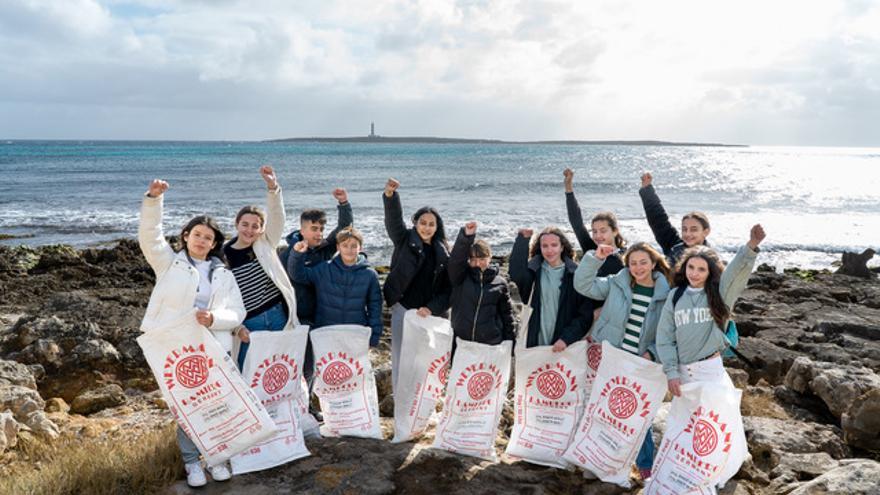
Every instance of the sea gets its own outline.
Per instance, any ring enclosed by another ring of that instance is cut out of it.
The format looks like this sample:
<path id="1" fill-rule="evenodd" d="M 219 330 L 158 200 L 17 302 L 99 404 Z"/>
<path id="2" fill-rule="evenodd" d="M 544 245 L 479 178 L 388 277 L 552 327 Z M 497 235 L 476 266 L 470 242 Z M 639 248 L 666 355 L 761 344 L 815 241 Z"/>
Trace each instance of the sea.
<path id="1" fill-rule="evenodd" d="M 778 268 L 832 268 L 843 251 L 880 250 L 880 148 L 644 146 L 635 145 L 465 144 L 274 142 L 13 141 L 0 141 L 0 237 L 11 236 L 0 243 L 36 245 L 63 243 L 78 247 L 101 246 L 136 236 L 140 200 L 150 180 L 158 177 L 171 183 L 166 196 L 164 225 L 167 233 L 176 233 L 189 218 L 199 213 L 215 216 L 227 232 L 232 232 L 234 214 L 243 206 L 265 202 L 265 186 L 258 172 L 262 164 L 274 165 L 283 188 L 288 232 L 298 227 L 298 216 L 305 207 L 326 209 L 331 229 L 337 218 L 332 190 L 340 186 L 348 191 L 356 226 L 365 236 L 365 250 L 373 264 L 387 264 L 392 247 L 384 231 L 381 193 L 389 176 L 401 181 L 400 191 L 406 219 L 418 208 L 428 204 L 439 209 L 451 242 L 465 221 L 478 221 L 478 236 L 487 240 L 497 254 L 509 252 L 518 229 L 558 225 L 571 234 L 566 214 L 562 172 L 567 166 L 575 170 L 575 191 L 586 219 L 601 210 L 610 210 L 620 218 L 622 233 L 629 241 L 653 241 L 638 194 L 641 172 L 652 171 L 655 187 L 674 225 L 678 226 L 682 215 L 695 209 L 707 213 L 713 226 L 709 241 L 727 258 L 748 239 L 751 225 L 761 223 L 768 234 L 759 261 Z"/>

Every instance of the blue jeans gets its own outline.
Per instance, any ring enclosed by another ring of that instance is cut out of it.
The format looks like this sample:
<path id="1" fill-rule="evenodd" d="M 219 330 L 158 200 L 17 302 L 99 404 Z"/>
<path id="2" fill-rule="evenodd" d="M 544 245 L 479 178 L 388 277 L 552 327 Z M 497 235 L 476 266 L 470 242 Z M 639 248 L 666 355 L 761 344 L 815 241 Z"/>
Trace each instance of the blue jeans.
<path id="1" fill-rule="evenodd" d="M 640 469 L 652 469 L 654 454 L 655 447 L 652 435 L 652 428 L 649 427 L 641 448 L 636 459 L 636 466 Z"/>
<path id="2" fill-rule="evenodd" d="M 278 331 L 283 330 L 288 320 L 288 316 L 285 311 L 283 304 L 280 302 L 259 314 L 247 319 L 243 321 L 243 325 L 251 332 L 264 331 Z M 240 346 L 237 361 L 239 369 L 242 370 L 247 351 L 249 347 L 249 343 L 242 342 Z"/>
<path id="3" fill-rule="evenodd" d="M 201 455 L 198 449 L 192 440 L 186 435 L 182 429 L 178 425 L 177 432 L 177 439 L 184 464 L 190 464 L 199 461 Z"/>

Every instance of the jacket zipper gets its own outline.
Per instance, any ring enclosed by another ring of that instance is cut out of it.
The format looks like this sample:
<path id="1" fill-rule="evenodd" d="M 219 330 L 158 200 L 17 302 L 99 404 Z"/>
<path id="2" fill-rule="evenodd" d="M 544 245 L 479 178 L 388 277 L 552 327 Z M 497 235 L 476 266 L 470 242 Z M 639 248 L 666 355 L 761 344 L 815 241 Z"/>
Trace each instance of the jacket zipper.
<path id="1" fill-rule="evenodd" d="M 484 283 L 483 274 L 481 271 L 480 276 L 480 291 L 473 321 L 472 332 L 472 337 L 471 341 L 475 341 L 475 333 L 479 311 L 481 306 L 481 302 L 483 297 L 483 289 Z"/>

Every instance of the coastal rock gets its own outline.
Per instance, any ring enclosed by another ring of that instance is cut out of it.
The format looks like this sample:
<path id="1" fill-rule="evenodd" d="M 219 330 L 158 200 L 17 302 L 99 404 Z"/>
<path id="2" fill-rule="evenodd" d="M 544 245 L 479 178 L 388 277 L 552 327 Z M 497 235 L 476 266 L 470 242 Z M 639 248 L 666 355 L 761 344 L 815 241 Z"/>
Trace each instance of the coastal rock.
<path id="1" fill-rule="evenodd" d="M 37 391 L 26 387 L 15 385 L 0 385 L 0 411 L 8 410 L 18 422 L 23 424 L 36 433 L 53 438 L 58 436 L 59 429 L 44 413 L 45 403 Z"/>
<path id="2" fill-rule="evenodd" d="M 828 454 L 824 452 L 816 452 L 818 453 L 798 454 L 793 454 L 789 453 L 781 458 L 779 464 L 771 471 L 770 476 L 774 479 L 787 474 L 792 478 L 798 480 L 809 480 L 820 476 L 829 471 L 838 467 L 840 462 L 834 459 Z"/>
<path id="3" fill-rule="evenodd" d="M 858 397 L 841 417 L 841 424 L 846 441 L 854 446 L 875 452 L 880 451 L 880 389 L 874 389 Z"/>
<path id="4" fill-rule="evenodd" d="M 848 457 L 851 453 L 849 448 L 843 440 L 840 429 L 832 426 L 809 423 L 801 423 L 769 418 L 747 416 L 743 418 L 744 425 L 749 451 L 758 467 L 768 472 L 779 465 L 781 458 L 788 454 L 804 454 L 822 452 L 829 454 L 832 458 L 839 459 Z"/>
<path id="5" fill-rule="evenodd" d="M 28 366 L 14 361 L 9 361 L 0 359 L 0 384 L 18 385 L 36 390 L 36 382 L 33 374 Z"/>
<path id="6" fill-rule="evenodd" d="M 9 411 L 0 412 L 0 455 L 8 448 L 16 447 L 18 434 L 21 428 L 20 424 L 15 419 L 13 414 Z"/>
<path id="7" fill-rule="evenodd" d="M 880 463 L 872 460 L 853 459 L 841 462 L 840 466 L 806 483 L 802 484 L 789 493 L 789 495 L 812 495 L 816 494 L 831 495 L 876 495 L 880 489 Z"/>
<path id="8" fill-rule="evenodd" d="M 114 384 L 110 384 L 97 389 L 87 391 L 77 396 L 73 401 L 70 409 L 72 413 L 87 415 L 104 409 L 121 405 L 126 402 L 126 397 L 124 391 L 119 385 Z"/>
<path id="9" fill-rule="evenodd" d="M 61 398 L 56 397 L 46 400 L 45 411 L 48 413 L 68 413 L 70 410 L 70 406 Z"/>
<path id="10" fill-rule="evenodd" d="M 850 252 L 844 252 L 842 256 L 842 263 L 839 269 L 835 272 L 836 274 L 854 276 L 864 278 L 871 278 L 876 276 L 867 268 L 867 262 L 871 260 L 877 252 L 869 248 L 859 254 Z"/>
<path id="11" fill-rule="evenodd" d="M 755 364 L 755 368 L 749 368 L 747 371 L 750 377 L 750 382 L 755 383 L 761 378 L 774 385 L 781 384 L 790 366 L 801 354 L 776 345 L 755 337 L 742 337 L 738 349 Z"/>

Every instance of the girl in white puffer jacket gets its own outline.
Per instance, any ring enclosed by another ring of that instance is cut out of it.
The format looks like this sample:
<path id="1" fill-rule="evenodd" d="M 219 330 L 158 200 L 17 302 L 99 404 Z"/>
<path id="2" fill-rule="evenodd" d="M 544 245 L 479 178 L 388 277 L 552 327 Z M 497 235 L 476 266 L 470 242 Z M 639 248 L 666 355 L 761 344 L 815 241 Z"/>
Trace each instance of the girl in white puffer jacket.
<path id="1" fill-rule="evenodd" d="M 245 318 L 246 313 L 238 286 L 233 275 L 222 260 L 222 247 L 224 236 L 213 219 L 206 216 L 198 216 L 189 221 L 180 233 L 180 250 L 175 251 L 166 240 L 162 228 L 163 194 L 168 188 L 168 182 L 154 179 L 150 184 L 142 204 L 138 238 L 140 247 L 147 261 L 155 272 L 156 280 L 141 327 L 142 331 L 147 332 L 196 308 L 195 318 L 199 324 L 209 329 L 227 353 L 233 348 L 233 333 Z M 199 461 L 200 453 L 192 441 L 178 427 L 178 441 L 187 472 L 187 481 L 190 486 L 202 486 L 207 482 Z M 228 480 L 231 476 L 226 464 L 210 467 L 211 475 L 217 481 Z"/>

